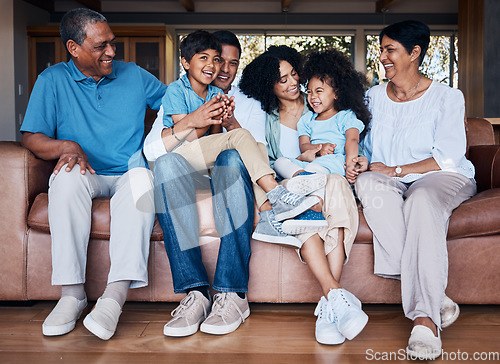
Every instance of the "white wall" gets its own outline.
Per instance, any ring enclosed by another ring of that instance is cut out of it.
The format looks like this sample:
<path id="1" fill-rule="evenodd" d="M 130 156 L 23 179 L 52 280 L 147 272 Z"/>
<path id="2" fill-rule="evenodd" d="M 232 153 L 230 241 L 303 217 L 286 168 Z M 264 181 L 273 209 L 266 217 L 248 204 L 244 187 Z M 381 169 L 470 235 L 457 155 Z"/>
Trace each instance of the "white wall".
<path id="1" fill-rule="evenodd" d="M 24 1 L 15 1 L 14 10 L 14 58 L 15 56 L 14 75 L 15 119 L 15 139 L 20 140 L 21 136 L 19 129 L 26 110 L 29 98 L 28 73 L 28 47 L 27 26 L 47 25 L 49 21 L 49 16 L 48 12 L 29 4 Z"/>
<path id="2" fill-rule="evenodd" d="M 15 115 L 15 104 L 14 89 L 15 85 L 14 76 L 14 29 L 13 25 L 14 19 L 14 0 L 0 0 L 0 27 L 0 58 L 0 140 L 16 140 Z"/>

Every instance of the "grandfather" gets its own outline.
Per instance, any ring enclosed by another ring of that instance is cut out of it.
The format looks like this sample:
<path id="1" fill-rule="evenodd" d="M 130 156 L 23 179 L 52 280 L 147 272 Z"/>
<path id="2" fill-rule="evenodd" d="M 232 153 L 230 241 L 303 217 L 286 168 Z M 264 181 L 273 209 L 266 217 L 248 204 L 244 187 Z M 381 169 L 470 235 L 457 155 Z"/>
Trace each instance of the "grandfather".
<path id="1" fill-rule="evenodd" d="M 86 9 L 74 9 L 64 15 L 60 28 L 62 40 L 71 57 L 70 61 L 52 66 L 39 75 L 32 92 L 22 129 L 24 145 L 38 157 L 47 160 L 58 160 L 49 181 L 49 219 L 52 241 L 52 285 L 62 285 L 61 299 L 43 323 L 43 334 L 47 336 L 63 335 L 71 331 L 87 304 L 87 300 L 84 288 L 87 250 L 90 232 L 92 199 L 103 196 L 111 196 L 110 207 L 111 218 L 109 250 L 111 265 L 106 289 L 84 321 L 85 327 L 101 339 L 107 340 L 113 336 L 129 289 L 148 285 L 147 266 L 150 236 L 154 220 L 154 206 L 152 176 L 141 153 L 144 136 L 144 118 L 146 107 L 158 110 L 167 87 L 149 73 L 134 64 L 115 61 L 115 37 L 102 14 Z"/>

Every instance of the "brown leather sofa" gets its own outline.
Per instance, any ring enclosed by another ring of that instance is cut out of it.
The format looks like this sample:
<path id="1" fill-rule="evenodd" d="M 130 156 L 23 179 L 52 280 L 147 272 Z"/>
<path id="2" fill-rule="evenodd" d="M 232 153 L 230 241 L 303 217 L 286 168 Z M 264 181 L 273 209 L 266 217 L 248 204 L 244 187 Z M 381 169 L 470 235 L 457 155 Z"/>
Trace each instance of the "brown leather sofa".
<path id="1" fill-rule="evenodd" d="M 0 142 L 0 300 L 54 300 L 59 298 L 61 288 L 51 286 L 51 243 L 47 212 L 47 184 L 54 162 L 41 161 L 17 142 Z M 492 126 L 484 119 L 467 119 L 469 157 L 475 166 L 479 193 L 455 210 L 450 220 L 448 238 L 449 264 L 449 281 L 447 294 L 459 303 L 500 304 L 500 145 L 494 145 Z M 252 256 L 250 266 L 249 299 L 255 302 L 316 302 L 321 295 L 321 290 L 306 266 L 300 262 L 294 250 L 252 240 Z M 372 234 L 360 209 L 360 226 L 349 262 L 345 267 L 341 283 L 366 303 L 400 303 L 400 285 L 398 281 L 379 278 L 373 274 Z M 108 199 L 100 198 L 93 202 L 91 239 L 89 243 L 86 290 L 90 299 L 97 299 L 104 290 L 109 264 L 108 244 L 110 216 Z M 169 264 L 163 244 L 162 231 L 156 222 L 151 239 L 149 266 L 149 286 L 129 291 L 129 299 L 139 301 L 177 301 L 183 297 L 173 293 Z M 209 275 L 213 276 L 218 248 L 218 239 L 213 220 L 210 193 L 206 191 L 198 194 L 202 251 Z"/>

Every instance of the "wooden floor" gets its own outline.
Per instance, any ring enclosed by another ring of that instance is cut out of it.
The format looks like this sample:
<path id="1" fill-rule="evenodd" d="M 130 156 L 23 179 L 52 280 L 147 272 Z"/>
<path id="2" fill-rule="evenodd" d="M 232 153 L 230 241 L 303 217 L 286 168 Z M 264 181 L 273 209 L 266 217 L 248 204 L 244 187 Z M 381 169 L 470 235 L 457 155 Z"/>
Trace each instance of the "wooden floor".
<path id="1" fill-rule="evenodd" d="M 88 332 L 79 320 L 74 331 L 62 337 L 44 337 L 41 332 L 42 323 L 56 302 L 36 302 L 31 307 L 0 302 L 0 363 L 229 363 L 349 363 L 372 362 L 376 359 L 391 359 L 384 362 L 407 362 L 404 351 L 412 324 L 405 318 L 399 305 L 363 305 L 370 319 L 364 331 L 353 340 L 337 346 L 326 346 L 317 343 L 314 338 L 314 304 L 252 304 L 250 316 L 238 330 L 231 334 L 223 336 L 214 336 L 201 333 L 185 338 L 168 338 L 163 335 L 163 325 L 169 319 L 171 310 L 177 305 L 170 303 L 126 303 L 116 334 L 110 341 L 102 341 Z M 463 306 L 461 316 L 455 324 L 443 331 L 443 349 L 449 360 L 440 359 L 434 362 L 472 362 L 474 352 L 482 353 L 483 359 L 489 357 L 489 362 L 500 362 L 500 306 Z"/>

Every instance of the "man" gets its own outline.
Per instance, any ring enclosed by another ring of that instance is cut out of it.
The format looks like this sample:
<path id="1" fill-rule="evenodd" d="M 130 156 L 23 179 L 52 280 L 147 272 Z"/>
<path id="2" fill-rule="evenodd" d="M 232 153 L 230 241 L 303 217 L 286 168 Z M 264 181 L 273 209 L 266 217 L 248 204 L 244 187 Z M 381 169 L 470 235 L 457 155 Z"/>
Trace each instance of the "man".
<path id="1" fill-rule="evenodd" d="M 129 289 L 147 286 L 147 267 L 150 237 L 154 221 L 154 207 L 152 177 L 141 154 L 144 131 L 144 115 L 146 106 L 159 109 L 166 87 L 152 75 L 134 64 L 114 61 L 115 51 L 115 37 L 102 14 L 86 9 L 74 9 L 64 15 L 60 27 L 62 40 L 71 56 L 71 61 L 52 66 L 39 75 L 32 93 L 22 128 L 24 145 L 40 158 L 48 160 L 58 159 L 49 182 L 49 220 L 52 242 L 52 285 L 62 285 L 61 299 L 43 323 L 43 334 L 47 336 L 63 335 L 71 331 L 87 304 L 84 288 L 87 248 L 90 234 L 92 198 L 111 195 L 110 256 L 111 266 L 105 291 L 84 321 L 85 327 L 101 339 L 107 340 L 113 336 Z"/>
<path id="2" fill-rule="evenodd" d="M 254 217 L 254 206 L 251 180 L 238 153 L 234 150 L 227 150 L 219 154 L 211 174 L 211 181 L 194 170 L 192 166 L 181 156 L 175 153 L 168 153 L 163 138 L 173 137 L 164 133 L 161 109 L 152 129 L 146 139 L 144 150 L 146 156 L 150 162 L 155 161 L 155 194 L 158 217 L 164 233 L 165 245 L 170 263 L 175 293 L 188 293 L 172 313 L 173 318 L 164 326 L 165 336 L 186 336 L 194 334 L 200 328 L 202 332 L 213 334 L 227 334 L 237 329 L 250 313 L 247 297 L 249 272 L 250 242 Z M 217 230 L 221 238 L 213 288 L 221 293 L 214 295 L 213 306 L 208 290 L 210 286 L 205 268 L 202 262 L 199 240 L 198 220 L 195 190 L 212 188 L 214 216 Z M 213 34 L 222 42 L 221 65 L 219 74 L 213 84 L 228 93 L 237 71 L 241 52 L 239 41 L 234 34 L 228 31 L 220 31 Z M 200 118 L 211 118 L 219 113 L 222 102 L 206 102 L 200 109 Z M 235 117 L 227 127 L 237 126 L 239 115 L 246 120 L 250 114 L 250 109 L 238 103 L 235 109 Z M 256 111 L 260 111 L 260 104 L 254 100 L 247 99 L 255 103 Z M 186 122 L 185 118 L 178 123 Z"/>

